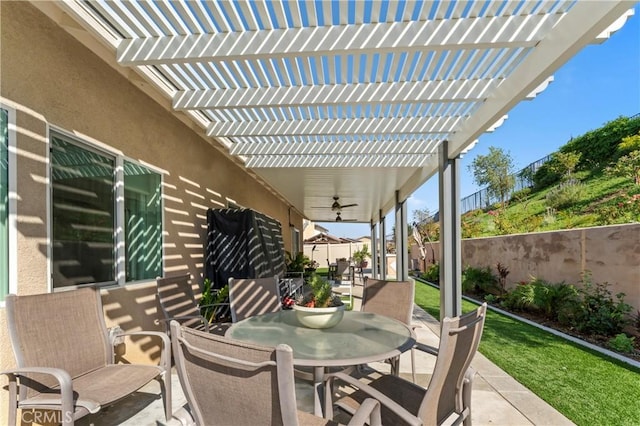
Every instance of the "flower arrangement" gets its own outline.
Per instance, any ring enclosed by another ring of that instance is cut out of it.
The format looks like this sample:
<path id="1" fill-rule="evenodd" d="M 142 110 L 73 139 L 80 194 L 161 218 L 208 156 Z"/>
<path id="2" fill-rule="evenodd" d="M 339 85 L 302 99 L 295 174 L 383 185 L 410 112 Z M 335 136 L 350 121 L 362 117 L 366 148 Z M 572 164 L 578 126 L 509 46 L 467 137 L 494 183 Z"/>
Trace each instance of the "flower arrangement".
<path id="1" fill-rule="evenodd" d="M 308 283 L 311 289 L 309 294 L 299 296 L 296 301 L 296 305 L 307 307 L 323 308 L 328 307 L 335 307 L 342 306 L 343 303 L 339 295 L 333 295 L 331 283 L 314 273 L 310 278 Z"/>

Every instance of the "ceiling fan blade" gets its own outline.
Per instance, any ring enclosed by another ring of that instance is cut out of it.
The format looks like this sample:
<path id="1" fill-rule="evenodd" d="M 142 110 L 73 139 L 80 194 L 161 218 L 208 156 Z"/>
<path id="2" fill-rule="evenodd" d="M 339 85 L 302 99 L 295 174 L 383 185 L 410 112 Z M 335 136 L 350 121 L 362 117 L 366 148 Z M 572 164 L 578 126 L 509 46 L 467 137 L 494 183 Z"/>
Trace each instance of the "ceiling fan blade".
<path id="1" fill-rule="evenodd" d="M 356 203 L 351 203 L 353 204 L 349 204 L 341 205 L 341 208 L 344 208 L 357 206 L 359 205 Z"/>

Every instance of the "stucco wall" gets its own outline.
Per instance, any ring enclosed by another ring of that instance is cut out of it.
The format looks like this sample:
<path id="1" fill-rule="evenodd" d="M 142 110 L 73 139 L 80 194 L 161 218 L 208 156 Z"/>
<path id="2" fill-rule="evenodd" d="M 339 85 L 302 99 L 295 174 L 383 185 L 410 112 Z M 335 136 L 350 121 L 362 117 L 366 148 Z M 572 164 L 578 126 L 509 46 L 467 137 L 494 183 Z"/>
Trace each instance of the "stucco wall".
<path id="1" fill-rule="evenodd" d="M 223 153 L 135 86 L 37 9 L 25 2 L 1 2 L 0 7 L 0 94 L 2 102 L 16 109 L 17 121 L 18 226 L 17 287 L 19 294 L 51 292 L 48 276 L 47 207 L 48 187 L 46 183 L 49 126 L 54 126 L 121 152 L 126 157 L 147 163 L 164 171 L 164 247 L 165 274 L 190 273 L 196 283 L 202 280 L 207 208 L 226 206 L 227 200 L 262 212 L 280 221 L 286 250 L 291 248 L 290 223 L 302 230 L 302 218 Z M 153 281 L 104 291 L 104 299 L 108 325 L 119 325 L 126 330 L 160 328 L 152 326 L 156 311 Z M 0 310 L 0 370 L 14 365 L 7 335 L 5 312 L 3 306 Z M 159 353 L 154 342 L 138 341 L 127 353 L 128 359 L 155 359 Z M 0 406 L 0 424 L 6 411 Z"/>
<path id="2" fill-rule="evenodd" d="M 541 278 L 551 282 L 564 282 L 577 284 L 583 271 L 591 271 L 593 282 L 609 282 L 612 295 L 621 292 L 625 293 L 625 301 L 634 307 L 633 313 L 640 309 L 640 224 L 628 224 L 539 233 L 523 234 L 486 238 L 466 239 L 462 241 L 462 260 L 464 266 L 484 267 L 489 266 L 496 273 L 495 265 L 499 262 L 507 267 L 510 272 L 507 278 L 509 288 L 522 281 L 528 281 L 533 277 Z M 417 261 L 420 252 L 413 246 L 412 257 Z M 439 260 L 439 245 L 434 243 L 435 258 Z M 428 244 L 426 248 L 428 262 L 433 258 Z"/>

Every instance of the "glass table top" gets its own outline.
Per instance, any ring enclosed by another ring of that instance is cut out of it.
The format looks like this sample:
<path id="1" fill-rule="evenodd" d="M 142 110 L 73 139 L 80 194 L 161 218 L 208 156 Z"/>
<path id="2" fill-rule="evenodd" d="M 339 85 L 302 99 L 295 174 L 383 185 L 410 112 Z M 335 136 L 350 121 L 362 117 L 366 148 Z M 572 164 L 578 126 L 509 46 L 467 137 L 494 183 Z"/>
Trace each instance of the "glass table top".
<path id="1" fill-rule="evenodd" d="M 270 346 L 287 343 L 293 350 L 295 365 L 331 366 L 364 363 L 391 358 L 407 350 L 415 344 L 415 336 L 411 328 L 396 320 L 371 313 L 356 311 L 346 311 L 342 320 L 338 325 L 328 329 L 311 329 L 303 326 L 297 321 L 294 310 L 284 310 L 280 312 L 251 317 L 233 325 L 226 334 L 229 338 Z"/>

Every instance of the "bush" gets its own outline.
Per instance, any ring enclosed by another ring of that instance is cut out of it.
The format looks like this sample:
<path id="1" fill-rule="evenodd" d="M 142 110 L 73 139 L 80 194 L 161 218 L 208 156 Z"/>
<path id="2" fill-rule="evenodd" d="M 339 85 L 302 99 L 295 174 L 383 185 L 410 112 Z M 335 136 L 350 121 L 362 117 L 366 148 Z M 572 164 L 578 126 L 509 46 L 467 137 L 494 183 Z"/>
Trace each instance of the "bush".
<path id="1" fill-rule="evenodd" d="M 534 185 L 534 191 L 539 191 L 552 185 L 560 181 L 561 175 L 554 171 L 555 168 L 553 164 L 549 164 L 555 160 L 551 159 L 546 163 L 541 166 L 535 173 L 532 178 Z"/>
<path id="2" fill-rule="evenodd" d="M 534 309 L 535 291 L 534 284 L 522 282 L 505 296 L 502 304 L 505 308 L 517 311 L 524 311 Z"/>
<path id="3" fill-rule="evenodd" d="M 576 152 L 582 154 L 578 169 L 583 170 L 602 167 L 614 160 L 619 154 L 618 147 L 624 138 L 637 134 L 640 129 L 640 116 L 633 117 L 620 117 L 606 123 L 598 129 L 591 131 L 571 140 L 560 149 L 563 153 Z"/>
<path id="4" fill-rule="evenodd" d="M 432 264 L 428 267 L 426 272 L 421 275 L 421 278 L 429 282 L 437 284 L 439 281 L 439 263 L 434 263 L 436 264 Z"/>
<path id="5" fill-rule="evenodd" d="M 540 279 L 534 278 L 531 282 L 518 285 L 515 289 L 508 293 L 503 302 L 503 306 L 508 309 L 524 311 L 539 312 L 547 318 L 565 324 L 573 324 L 579 304 L 579 293 L 575 286 L 563 283 L 552 284 Z"/>
<path id="6" fill-rule="evenodd" d="M 499 292 L 498 283 L 497 279 L 493 274 L 490 267 L 478 268 L 467 266 L 462 273 L 462 292 L 475 293 L 484 295 Z"/>
<path id="7" fill-rule="evenodd" d="M 582 281 L 584 287 L 581 291 L 583 297 L 576 318 L 576 327 L 583 332 L 611 336 L 620 333 L 629 322 L 628 316 L 631 311 L 631 306 L 624 302 L 624 293 L 617 293 L 615 302 L 608 288 L 609 284 L 605 282 L 593 284 L 589 273 L 584 273 Z"/>
<path id="8" fill-rule="evenodd" d="M 553 209 L 559 209 L 569 207 L 581 199 L 584 187 L 579 181 L 571 180 L 557 186 L 549 191 L 546 196 L 546 204 Z"/>
<path id="9" fill-rule="evenodd" d="M 609 340 L 609 347 L 614 350 L 623 353 L 632 353 L 634 350 L 634 343 L 635 337 L 629 337 L 623 333 L 619 333 L 613 338 Z"/>

